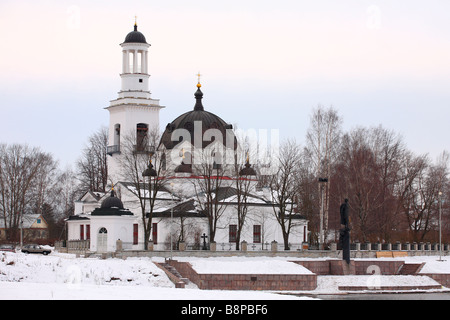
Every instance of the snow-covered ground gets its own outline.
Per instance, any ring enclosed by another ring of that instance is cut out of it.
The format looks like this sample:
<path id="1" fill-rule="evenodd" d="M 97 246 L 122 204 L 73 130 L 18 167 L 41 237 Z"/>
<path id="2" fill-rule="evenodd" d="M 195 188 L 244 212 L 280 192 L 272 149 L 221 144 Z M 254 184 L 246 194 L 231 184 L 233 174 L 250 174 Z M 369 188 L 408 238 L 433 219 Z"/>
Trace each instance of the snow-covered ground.
<path id="1" fill-rule="evenodd" d="M 0 252 L 0 299 L 56 299 L 60 300 L 71 299 L 108 299 L 180 300 L 270 300 L 303 299 L 300 297 L 280 295 L 275 293 L 265 292 L 235 291 L 208 291 L 196 289 L 175 289 L 173 284 L 162 270 L 157 267 L 152 261 L 161 262 L 163 258 L 129 258 L 125 260 L 118 259 L 78 258 L 71 254 L 53 253 L 49 256 L 4 252 Z"/>
<path id="2" fill-rule="evenodd" d="M 182 261 L 186 261 L 190 262 L 194 270 L 200 274 L 313 274 L 312 272 L 304 267 L 293 262 L 287 261 L 283 259 L 266 258 L 262 257 L 263 258 L 230 257 L 232 258 L 209 258 L 207 259 L 181 258 L 177 260 Z"/>
<path id="3" fill-rule="evenodd" d="M 305 297 L 282 295 L 271 292 L 208 290 L 199 290 L 194 286 L 184 289 L 175 289 L 173 284 L 162 270 L 152 262 L 162 262 L 164 258 L 129 258 L 125 260 L 118 259 L 78 258 L 71 254 L 64 254 L 55 252 L 48 256 L 36 255 L 29 255 L 21 253 L 0 252 L 0 299 L 98 299 L 199 300 L 266 300 L 309 299 Z M 291 273 L 304 274 L 311 272 L 305 268 L 288 260 L 302 260 L 294 257 L 272 258 L 266 257 L 250 258 L 242 257 L 218 258 L 190 258 L 184 257 L 177 260 L 191 262 L 194 268 L 200 273 Z M 424 285 L 437 284 L 429 277 L 367 275 L 368 276 L 318 276 L 318 288 L 312 292 L 302 292 L 306 294 L 328 294 L 339 293 L 338 286 L 349 285 L 363 286 L 408 285 Z M 443 257 L 448 261 L 440 262 L 437 257 L 409 257 L 400 259 L 410 263 L 427 262 L 421 273 L 450 273 L 450 257 Z"/>

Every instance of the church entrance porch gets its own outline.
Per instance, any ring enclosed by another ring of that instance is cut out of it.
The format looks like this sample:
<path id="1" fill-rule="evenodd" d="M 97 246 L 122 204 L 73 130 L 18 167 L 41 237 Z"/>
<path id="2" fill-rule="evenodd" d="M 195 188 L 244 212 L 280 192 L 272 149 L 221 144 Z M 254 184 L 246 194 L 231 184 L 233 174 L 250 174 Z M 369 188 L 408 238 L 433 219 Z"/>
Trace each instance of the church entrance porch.
<path id="1" fill-rule="evenodd" d="M 97 252 L 102 253 L 107 252 L 107 229 L 103 227 L 101 228 L 100 229 L 97 238 Z"/>

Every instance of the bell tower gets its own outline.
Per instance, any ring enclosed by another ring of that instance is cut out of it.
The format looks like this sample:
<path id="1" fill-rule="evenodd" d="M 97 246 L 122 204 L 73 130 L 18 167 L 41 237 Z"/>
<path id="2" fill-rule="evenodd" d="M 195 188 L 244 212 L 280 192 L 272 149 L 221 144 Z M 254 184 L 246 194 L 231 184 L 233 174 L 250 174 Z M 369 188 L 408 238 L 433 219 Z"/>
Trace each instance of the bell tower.
<path id="1" fill-rule="evenodd" d="M 122 83 L 121 90 L 119 93 L 119 97 L 123 98 L 128 97 L 150 98 L 149 84 L 148 81 L 150 76 L 148 73 L 148 50 L 150 46 L 146 41 L 145 36 L 137 30 L 137 25 L 135 22 L 134 30 L 128 34 L 125 40 L 121 45 L 123 58 L 122 63 L 122 70 L 121 77 Z"/>
<path id="2" fill-rule="evenodd" d="M 148 145 L 150 140 L 148 135 L 159 131 L 159 110 L 165 107 L 160 106 L 159 100 L 151 98 L 151 93 L 149 87 L 148 61 L 150 44 L 148 44 L 144 35 L 138 31 L 137 23 L 134 23 L 134 30 L 127 34 L 124 42 L 120 44 L 122 51 L 121 89 L 118 93 L 118 98 L 110 102 L 110 106 L 105 108 L 110 112 L 109 135 L 109 141 L 107 149 L 108 156 L 108 165 L 109 179 L 114 183 L 126 179 L 121 173 L 119 160 L 121 156 L 125 142 L 129 143 L 130 139 L 135 140 L 133 144 L 134 152 L 144 154 L 151 154 L 154 150 L 155 146 Z"/>

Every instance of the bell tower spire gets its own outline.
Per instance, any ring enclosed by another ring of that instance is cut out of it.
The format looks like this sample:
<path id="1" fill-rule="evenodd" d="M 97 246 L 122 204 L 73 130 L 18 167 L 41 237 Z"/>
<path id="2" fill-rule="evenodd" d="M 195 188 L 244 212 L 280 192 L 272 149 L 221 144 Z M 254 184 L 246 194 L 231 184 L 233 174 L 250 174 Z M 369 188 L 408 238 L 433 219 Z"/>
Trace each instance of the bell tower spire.
<path id="1" fill-rule="evenodd" d="M 150 98 L 148 64 L 148 50 L 150 46 L 147 42 L 145 37 L 142 33 L 138 31 L 137 20 L 137 15 L 135 18 L 134 30 L 127 35 L 124 42 L 121 44 L 122 50 L 122 71 L 121 75 L 122 83 L 122 89 L 119 93 L 120 97 L 129 97 L 129 96 L 145 98 Z M 135 93 L 140 91 L 140 94 Z"/>
<path id="2" fill-rule="evenodd" d="M 159 130 L 159 110 L 165 107 L 160 106 L 159 100 L 151 98 L 151 93 L 149 87 L 149 81 L 150 75 L 148 71 L 148 50 L 150 47 L 144 35 L 138 29 L 136 16 L 133 31 L 129 32 L 126 37 L 124 42 L 120 44 L 122 51 L 122 59 L 121 88 L 118 94 L 118 99 L 110 101 L 110 106 L 106 108 L 110 113 L 109 136 L 109 140 L 107 152 L 110 156 L 108 159 L 108 169 L 111 181 L 119 181 L 121 177 L 121 168 L 119 160 L 121 156 L 121 145 L 128 140 L 129 136 L 134 136 L 136 140 L 134 144 L 135 152 L 141 154 L 147 155 L 155 146 L 148 145 L 150 140 L 148 136 L 156 130 Z"/>

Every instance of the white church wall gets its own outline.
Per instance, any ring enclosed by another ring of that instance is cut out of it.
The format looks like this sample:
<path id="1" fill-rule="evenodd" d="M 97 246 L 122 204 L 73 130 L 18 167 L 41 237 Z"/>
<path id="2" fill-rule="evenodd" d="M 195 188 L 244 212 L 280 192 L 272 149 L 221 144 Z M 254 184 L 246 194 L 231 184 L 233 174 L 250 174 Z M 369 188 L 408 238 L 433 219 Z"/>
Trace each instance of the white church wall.
<path id="1" fill-rule="evenodd" d="M 249 244 L 253 244 L 255 239 L 253 226 L 260 226 L 259 243 L 255 245 L 255 250 L 261 249 L 264 243 L 270 243 L 273 241 L 283 244 L 284 242 L 281 228 L 273 213 L 273 208 L 270 206 L 250 206 L 245 221 L 241 234 L 240 241 L 245 241 Z M 230 241 L 230 225 L 238 225 L 236 206 L 231 205 L 226 208 L 224 213 L 220 219 L 218 225 L 215 239 L 217 243 L 221 243 L 228 244 Z M 300 219 L 294 219 L 289 238 L 289 242 L 296 248 L 300 247 L 303 241 L 304 237 L 305 226 L 307 226 L 306 220 Z"/>
<path id="2" fill-rule="evenodd" d="M 169 214 L 167 218 L 160 218 L 154 219 L 154 223 L 158 224 L 157 242 L 154 246 L 154 250 L 171 250 L 169 245 L 171 232 L 172 234 L 172 243 L 177 243 L 181 229 L 181 224 L 183 224 L 184 236 L 184 242 L 188 245 L 188 249 L 198 249 L 204 243 L 201 237 L 204 233 L 209 236 L 207 218 L 183 218 L 175 217 L 171 219 Z M 209 242 L 208 238 L 206 242 Z"/>
<path id="3" fill-rule="evenodd" d="M 88 220 L 72 220 L 67 222 L 68 229 L 67 238 L 69 241 L 74 240 L 86 240 L 86 225 L 90 225 L 90 221 Z M 84 229 L 84 239 L 80 239 L 80 231 L 82 225 Z"/>
<path id="4" fill-rule="evenodd" d="M 107 231 L 107 245 L 106 252 L 114 252 L 116 249 L 116 241 L 120 239 L 125 243 L 132 243 L 133 239 L 133 224 L 135 220 L 135 217 L 115 216 L 91 216 L 91 235 L 90 250 L 94 252 L 99 251 L 98 242 L 100 229 L 105 228 Z"/>

